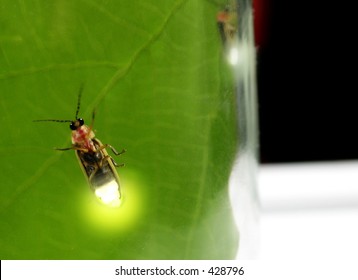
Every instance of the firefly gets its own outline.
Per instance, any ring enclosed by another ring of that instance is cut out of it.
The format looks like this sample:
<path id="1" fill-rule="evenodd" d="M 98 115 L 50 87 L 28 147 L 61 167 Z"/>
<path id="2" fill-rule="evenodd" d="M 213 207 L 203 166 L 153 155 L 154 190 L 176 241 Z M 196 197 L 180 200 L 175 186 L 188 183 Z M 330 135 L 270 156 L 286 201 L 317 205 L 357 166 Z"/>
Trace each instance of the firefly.
<path id="1" fill-rule="evenodd" d="M 75 116 L 75 120 L 58 120 L 54 119 L 34 120 L 34 122 L 70 122 L 72 146 L 67 148 L 54 148 L 60 151 L 74 150 L 79 163 L 91 189 L 99 200 L 103 203 L 110 206 L 116 207 L 120 205 L 121 193 L 119 177 L 116 168 L 125 164 L 118 165 L 112 157 L 108 154 L 106 149 L 109 148 L 117 157 L 126 151 L 124 148 L 121 152 L 117 152 L 115 148 L 108 144 L 103 144 L 100 140 L 96 138 L 93 129 L 93 125 L 95 117 L 95 110 L 92 114 L 92 120 L 90 126 L 85 125 L 83 118 L 78 118 L 78 114 L 80 109 L 80 105 L 83 86 L 81 86 L 78 96 L 77 107 Z"/>
<path id="2" fill-rule="evenodd" d="M 236 24 L 237 26 L 237 14 L 235 11 L 231 10 L 229 6 L 228 6 L 222 11 L 220 11 L 217 15 L 217 19 L 216 17 L 218 27 L 222 41 L 225 44 L 233 40 L 237 31 Z"/>

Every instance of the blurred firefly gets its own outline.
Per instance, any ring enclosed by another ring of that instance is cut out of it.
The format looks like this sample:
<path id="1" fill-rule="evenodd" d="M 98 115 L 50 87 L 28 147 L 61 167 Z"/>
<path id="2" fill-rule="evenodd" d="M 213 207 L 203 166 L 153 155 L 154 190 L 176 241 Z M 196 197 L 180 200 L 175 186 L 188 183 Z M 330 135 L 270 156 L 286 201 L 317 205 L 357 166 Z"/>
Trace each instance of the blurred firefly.
<path id="1" fill-rule="evenodd" d="M 233 40 L 234 40 L 235 36 L 237 32 L 237 19 L 238 21 L 237 12 L 234 10 L 230 9 L 230 7 L 226 5 L 226 8 L 218 13 L 216 19 L 221 38 L 224 44 Z"/>
<path id="2" fill-rule="evenodd" d="M 93 126 L 95 115 L 95 111 L 93 111 L 91 125 L 89 126 L 85 125 L 83 119 L 78 117 L 83 86 L 82 85 L 79 92 L 75 120 L 58 120 L 52 119 L 38 120 L 34 120 L 34 122 L 69 122 L 72 133 L 71 137 L 72 141 L 72 146 L 67 148 L 54 148 L 59 151 L 74 150 L 84 174 L 89 184 L 91 189 L 99 200 L 104 204 L 115 207 L 120 205 L 120 201 L 121 195 L 119 177 L 115 167 L 124 166 L 124 164 L 118 165 L 111 156 L 107 153 L 106 148 L 110 148 L 115 155 L 120 155 L 124 153 L 125 149 L 118 153 L 110 144 L 102 144 L 101 141 L 96 138 L 93 130 Z"/>
<path id="3" fill-rule="evenodd" d="M 218 13 L 216 18 L 219 31 L 220 35 L 223 45 L 223 53 L 226 59 L 231 65 L 235 65 L 239 62 L 240 58 L 239 46 L 238 29 L 238 8 L 233 5 L 227 5 L 226 8 Z"/>

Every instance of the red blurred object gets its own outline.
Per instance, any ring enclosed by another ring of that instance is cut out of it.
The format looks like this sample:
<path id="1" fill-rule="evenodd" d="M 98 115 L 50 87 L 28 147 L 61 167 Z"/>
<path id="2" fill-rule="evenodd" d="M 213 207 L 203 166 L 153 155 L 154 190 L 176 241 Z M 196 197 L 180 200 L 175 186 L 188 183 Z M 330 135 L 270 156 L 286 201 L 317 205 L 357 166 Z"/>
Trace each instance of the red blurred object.
<path id="1" fill-rule="evenodd" d="M 255 45 L 258 46 L 262 46 L 265 44 L 268 37 L 269 27 L 269 22 L 271 2 L 270 0 L 253 0 L 254 16 L 254 23 Z"/>

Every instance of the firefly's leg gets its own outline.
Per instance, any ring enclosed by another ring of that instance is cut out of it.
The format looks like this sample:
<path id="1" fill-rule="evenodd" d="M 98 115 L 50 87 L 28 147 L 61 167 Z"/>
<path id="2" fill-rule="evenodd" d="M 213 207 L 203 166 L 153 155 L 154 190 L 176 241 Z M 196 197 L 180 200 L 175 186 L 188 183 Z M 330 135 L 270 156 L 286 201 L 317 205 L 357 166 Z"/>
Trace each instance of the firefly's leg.
<path id="1" fill-rule="evenodd" d="M 119 167 L 123 167 L 126 165 L 124 163 L 120 164 L 117 164 L 113 158 L 111 156 L 110 158 L 111 160 L 114 165 L 114 166 Z"/>
<path id="2" fill-rule="evenodd" d="M 122 149 L 122 151 L 121 152 L 117 152 L 115 149 L 115 148 L 108 144 L 105 145 L 110 148 L 114 154 L 118 156 L 126 152 L 126 149 Z M 117 164 L 115 160 L 111 157 L 112 163 L 117 167 L 123 167 L 126 165 L 123 163 L 121 164 Z"/>
<path id="3" fill-rule="evenodd" d="M 74 147 L 62 148 L 53 148 L 56 150 L 60 151 L 73 150 L 77 150 L 82 151 L 86 153 L 88 152 L 88 149 L 76 147 L 72 146 Z"/>
<path id="4" fill-rule="evenodd" d="M 109 144 L 106 144 L 102 145 L 102 146 L 98 148 L 98 150 L 102 150 L 108 147 L 111 149 L 114 154 L 118 156 L 126 152 L 126 150 L 124 149 L 120 152 L 117 151 L 114 147 Z M 117 164 L 113 158 L 109 156 L 107 156 L 103 159 L 107 159 L 109 157 L 114 165 L 114 166 L 118 167 L 122 167 L 126 165 L 124 163 L 120 164 Z"/>
<path id="5" fill-rule="evenodd" d="M 121 153 L 120 151 L 119 153 L 114 147 L 109 144 L 105 144 L 101 146 L 101 148 L 100 146 L 98 150 L 101 150 L 107 148 L 107 147 L 111 149 L 114 154 L 118 156 L 126 152 L 126 149 L 122 149 Z"/>
<path id="6" fill-rule="evenodd" d="M 111 160 L 115 167 L 124 167 L 125 165 L 124 163 L 120 164 L 117 164 L 111 156 L 107 155 L 108 156 L 103 157 L 99 165 L 101 169 L 102 165 L 103 167 L 103 162 L 109 159 Z"/>

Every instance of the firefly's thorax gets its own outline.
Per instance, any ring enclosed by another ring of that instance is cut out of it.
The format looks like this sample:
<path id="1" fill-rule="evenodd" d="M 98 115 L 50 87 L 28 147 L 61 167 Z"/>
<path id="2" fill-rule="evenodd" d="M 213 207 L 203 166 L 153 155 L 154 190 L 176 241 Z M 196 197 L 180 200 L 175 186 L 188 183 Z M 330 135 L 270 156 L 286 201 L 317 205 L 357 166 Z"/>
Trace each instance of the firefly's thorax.
<path id="1" fill-rule="evenodd" d="M 78 119 L 77 121 L 71 122 L 70 127 L 72 131 L 72 143 L 77 146 L 89 150 L 87 151 L 91 151 L 95 152 L 96 150 L 92 140 L 95 136 L 95 135 L 92 130 L 92 129 L 85 125 L 84 126 L 84 122 L 82 119 Z"/>

